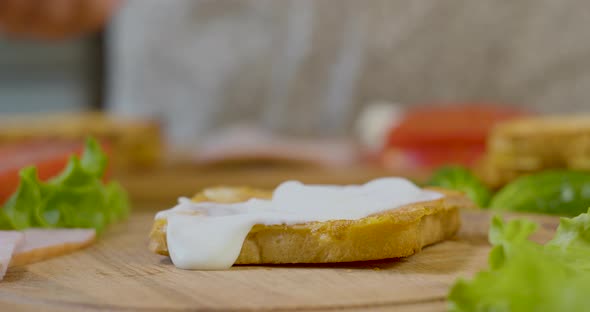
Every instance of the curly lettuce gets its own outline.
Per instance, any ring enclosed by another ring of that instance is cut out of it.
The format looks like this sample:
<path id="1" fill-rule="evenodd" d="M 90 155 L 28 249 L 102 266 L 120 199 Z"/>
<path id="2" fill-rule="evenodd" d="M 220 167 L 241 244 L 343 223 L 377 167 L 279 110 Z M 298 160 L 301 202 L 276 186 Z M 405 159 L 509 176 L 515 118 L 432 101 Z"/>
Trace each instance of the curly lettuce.
<path id="1" fill-rule="evenodd" d="M 528 239 L 536 230 L 537 224 L 527 220 L 514 220 L 506 222 L 495 216 L 490 227 L 489 238 L 493 247 L 489 257 L 490 269 L 478 273 L 471 281 L 459 279 L 452 288 L 449 297 L 449 311 L 589 311 L 587 295 L 590 290 L 590 211 L 575 218 L 562 218 L 554 238 L 545 245 L 538 244 Z"/>
<path id="2" fill-rule="evenodd" d="M 129 209 L 128 197 L 124 189 L 116 182 L 103 183 L 102 179 L 107 165 L 107 158 L 101 149 L 99 143 L 93 139 L 88 139 L 81 158 L 73 155 L 64 169 L 61 173 L 45 182 L 39 180 L 36 167 L 26 167 L 19 172 L 20 180 L 18 189 L 6 202 L 0 214 L 0 229 L 9 229 L 20 230 L 32 227 L 53 228 L 93 228 L 100 232 L 108 225 L 123 219 L 128 215 Z"/>

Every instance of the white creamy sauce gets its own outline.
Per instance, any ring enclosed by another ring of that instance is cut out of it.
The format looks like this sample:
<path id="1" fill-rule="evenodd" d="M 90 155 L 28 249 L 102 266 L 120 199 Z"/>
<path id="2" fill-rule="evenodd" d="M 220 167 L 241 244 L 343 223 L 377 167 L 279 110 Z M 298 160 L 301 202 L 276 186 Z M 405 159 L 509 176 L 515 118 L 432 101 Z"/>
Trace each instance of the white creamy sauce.
<path id="1" fill-rule="evenodd" d="M 178 205 L 171 209 L 157 213 L 156 219 L 167 218 L 167 244 L 171 259 L 176 266 L 183 269 L 213 270 L 230 268 L 239 256 L 244 240 L 253 226 L 257 224 L 271 225 L 282 224 L 289 225 L 317 221 L 342 220 L 356 220 L 381 212 L 398 208 L 408 204 L 438 199 L 444 196 L 440 193 L 423 190 L 404 178 L 381 178 L 362 185 L 341 186 L 323 185 L 305 185 L 299 182 L 291 181 L 281 184 L 274 192 L 271 200 L 252 199 L 246 202 L 230 204 L 223 204 L 207 202 L 194 203 L 189 198 L 180 198 Z"/>

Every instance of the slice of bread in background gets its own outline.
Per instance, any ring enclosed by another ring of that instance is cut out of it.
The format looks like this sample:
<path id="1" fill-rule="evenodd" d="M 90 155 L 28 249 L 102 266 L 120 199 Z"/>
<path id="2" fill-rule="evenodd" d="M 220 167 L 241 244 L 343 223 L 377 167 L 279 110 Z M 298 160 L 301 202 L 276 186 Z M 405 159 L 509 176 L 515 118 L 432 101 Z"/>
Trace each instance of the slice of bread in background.
<path id="1" fill-rule="evenodd" d="M 116 169 L 147 168 L 158 167 L 162 162 L 163 156 L 163 141 L 161 128 L 157 120 L 116 116 L 99 112 L 77 112 L 73 113 L 48 113 L 10 114 L 0 116 L 0 145 L 14 143 L 21 143 L 33 141 L 64 142 L 76 142 L 84 139 L 88 136 L 92 136 L 102 142 L 108 143 L 113 155 L 112 159 L 113 165 Z"/>
<path id="2" fill-rule="evenodd" d="M 445 194 L 442 199 L 412 204 L 356 220 L 338 220 L 323 222 L 312 222 L 294 225 L 255 225 L 246 237 L 236 264 L 324 263 L 374 260 L 409 256 L 419 251 L 425 246 L 450 238 L 457 232 L 460 226 L 460 218 L 458 208 L 475 206 L 463 193 L 437 189 L 432 189 Z M 245 201 L 251 198 L 270 198 L 273 192 L 246 188 L 237 188 L 223 187 L 207 189 L 193 197 L 194 201 L 208 201 L 229 203 Z M 166 219 L 159 219 L 154 222 L 150 236 L 150 250 L 161 255 L 169 255 L 166 240 Z"/>
<path id="3" fill-rule="evenodd" d="M 530 117 L 504 122 L 495 127 L 489 137 L 486 155 L 478 171 L 479 175 L 490 187 L 497 188 L 520 176 L 548 169 L 565 169 L 590 170 L 590 115 L 571 115 L 567 116 L 546 116 Z"/>

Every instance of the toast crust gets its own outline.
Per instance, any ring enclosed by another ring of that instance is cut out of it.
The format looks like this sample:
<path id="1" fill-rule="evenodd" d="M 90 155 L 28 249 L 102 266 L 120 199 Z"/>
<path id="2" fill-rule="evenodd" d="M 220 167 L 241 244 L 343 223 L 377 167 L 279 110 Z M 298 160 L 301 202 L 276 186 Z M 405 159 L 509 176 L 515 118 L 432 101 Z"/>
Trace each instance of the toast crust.
<path id="1" fill-rule="evenodd" d="M 409 256 L 419 251 L 425 246 L 450 238 L 457 232 L 460 226 L 459 207 L 475 207 L 462 193 L 439 189 L 431 189 L 445 194 L 443 198 L 431 201 L 411 204 L 356 220 L 336 220 L 324 222 L 311 222 L 293 225 L 255 225 L 246 237 L 239 256 L 235 264 L 276 264 L 299 263 L 328 263 L 361 261 L 403 257 Z M 270 198 L 273 192 L 248 188 L 234 188 L 222 187 L 207 189 L 193 197 L 193 202 L 208 201 L 229 203 L 245 201 L 251 198 Z M 149 247 L 152 252 L 168 256 L 166 237 L 166 219 L 159 219 L 154 222 L 150 235 Z"/>

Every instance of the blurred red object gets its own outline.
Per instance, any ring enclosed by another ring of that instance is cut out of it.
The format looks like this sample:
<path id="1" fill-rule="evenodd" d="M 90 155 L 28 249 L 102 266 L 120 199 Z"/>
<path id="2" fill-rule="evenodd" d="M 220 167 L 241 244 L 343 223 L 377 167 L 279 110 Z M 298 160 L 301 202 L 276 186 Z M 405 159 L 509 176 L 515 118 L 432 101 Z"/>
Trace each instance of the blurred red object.
<path id="1" fill-rule="evenodd" d="M 56 175 L 62 171 L 66 165 L 71 155 L 81 155 L 84 147 L 83 142 L 77 141 L 32 141 L 20 143 L 8 144 L 0 145 L 0 206 L 15 192 L 18 187 L 19 181 L 19 171 L 24 167 L 33 165 L 36 166 L 40 180 L 46 180 Z M 106 153 L 110 155 L 110 149 L 106 144 L 102 144 Z"/>
<path id="2" fill-rule="evenodd" d="M 523 110 L 504 106 L 480 104 L 459 104 L 444 106 L 423 106 L 408 110 L 398 124 L 390 130 L 380 157 L 380 161 L 385 167 L 393 169 L 407 168 L 414 168 L 418 169 L 431 168 L 451 163 L 472 166 L 484 153 L 488 135 L 493 126 L 499 122 L 532 114 Z"/>

